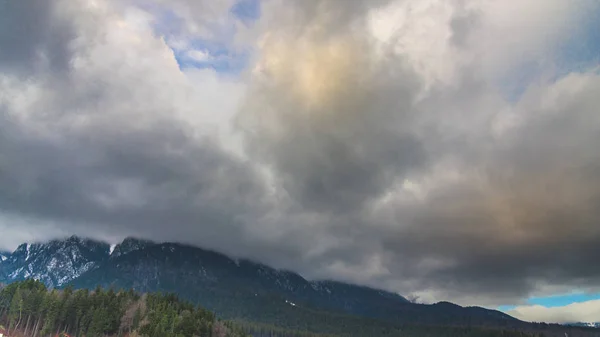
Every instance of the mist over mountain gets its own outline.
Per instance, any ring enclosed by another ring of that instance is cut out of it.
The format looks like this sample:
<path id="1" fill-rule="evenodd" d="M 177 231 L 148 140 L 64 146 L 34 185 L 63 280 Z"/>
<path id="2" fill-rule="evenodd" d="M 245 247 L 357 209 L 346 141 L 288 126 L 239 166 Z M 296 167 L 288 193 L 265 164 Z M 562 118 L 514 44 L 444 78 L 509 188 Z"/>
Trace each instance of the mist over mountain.
<path id="1" fill-rule="evenodd" d="M 142 292 L 172 292 L 202 305 L 225 317 L 258 321 L 285 321 L 287 316 L 294 317 L 297 310 L 320 310 L 406 323 L 439 324 L 518 325 L 519 321 L 501 312 L 474 307 L 465 308 L 445 302 L 432 305 L 415 304 L 400 295 L 381 290 L 334 281 L 310 281 L 291 271 L 278 270 L 262 264 L 242 259 L 233 259 L 219 253 L 176 243 L 159 243 L 129 238 L 111 248 L 109 244 L 72 236 L 64 240 L 54 240 L 46 243 L 22 244 L 0 264 L 0 282 L 6 283 L 31 279 L 41 280 L 49 287 L 60 288 L 67 286 L 93 289 L 98 286 L 109 288 L 133 289 Z"/>
<path id="2" fill-rule="evenodd" d="M 96 290 L 96 288 L 134 290 L 140 293 L 173 293 L 184 299 L 215 312 L 219 317 L 242 322 L 253 331 L 262 325 L 274 329 L 320 333 L 333 333 L 352 336 L 367 336 L 377 331 L 387 331 L 385 335 L 396 336 L 396 331 L 410 331 L 417 336 L 439 333 L 444 330 L 451 336 L 469 333 L 493 336 L 496 329 L 500 334 L 520 331 L 531 336 L 563 336 L 566 331 L 571 336 L 596 336 L 600 333 L 593 324 L 581 323 L 560 326 L 525 322 L 498 311 L 477 307 L 464 307 L 448 302 L 429 304 L 414 303 L 401 295 L 377 289 L 329 280 L 308 280 L 294 272 L 277 269 L 246 259 L 234 259 L 217 252 L 179 243 L 160 243 L 129 237 L 116 245 L 73 236 L 62 240 L 54 240 L 42 243 L 23 243 L 13 252 L 4 254 L 5 259 L 0 262 L 0 283 L 7 284 L 30 279 L 40 280 L 49 288 L 63 289 L 68 288 Z M 361 331 L 348 332 L 362 326 Z M 471 327 L 485 330 L 470 331 Z"/>

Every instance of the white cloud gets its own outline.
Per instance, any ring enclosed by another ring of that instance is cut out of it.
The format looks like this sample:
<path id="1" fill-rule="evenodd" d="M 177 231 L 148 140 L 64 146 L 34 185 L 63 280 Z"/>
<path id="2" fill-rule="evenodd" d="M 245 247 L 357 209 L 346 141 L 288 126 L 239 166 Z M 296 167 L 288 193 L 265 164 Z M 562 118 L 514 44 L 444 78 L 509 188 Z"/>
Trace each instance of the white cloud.
<path id="1" fill-rule="evenodd" d="M 533 322 L 566 323 L 576 323 L 578 322 L 593 323 L 600 321 L 600 300 L 585 301 L 587 302 L 573 303 L 568 305 L 557 307 L 545 307 L 540 305 L 520 306 L 506 312 L 510 315 L 522 320 Z"/>
<path id="2" fill-rule="evenodd" d="M 186 52 L 187 56 L 187 57 L 197 62 L 208 62 L 212 60 L 214 58 L 207 51 L 199 50 L 190 50 Z"/>

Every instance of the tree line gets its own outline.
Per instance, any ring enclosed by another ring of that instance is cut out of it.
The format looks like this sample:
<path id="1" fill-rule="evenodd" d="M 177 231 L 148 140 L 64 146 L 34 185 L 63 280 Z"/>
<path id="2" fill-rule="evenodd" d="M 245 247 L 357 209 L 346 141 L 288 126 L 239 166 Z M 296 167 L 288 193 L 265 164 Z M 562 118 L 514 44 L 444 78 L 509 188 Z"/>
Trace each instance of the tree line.
<path id="1" fill-rule="evenodd" d="M 60 336 L 63 332 L 74 337 L 105 337 L 109 336 L 138 337 L 305 337 L 374 337 L 514 337 L 563 336 L 562 329 L 546 326 L 537 331 L 521 331 L 491 328 L 428 326 L 403 324 L 397 325 L 375 320 L 323 312 L 316 312 L 299 320 L 291 327 L 281 324 L 268 324 L 245 321 L 220 321 L 213 312 L 183 300 L 173 294 L 154 293 L 140 294 L 132 290 L 108 290 L 98 287 L 93 290 L 84 289 L 76 290 L 70 287 L 61 290 L 49 289 L 40 281 L 28 280 L 10 284 L 0 290 L 0 324 L 10 337 L 47 337 Z M 596 330 L 574 329 L 569 332 L 569 336 L 597 336 Z"/>
<path id="2" fill-rule="evenodd" d="M 140 295 L 132 290 L 124 291 L 105 290 L 99 287 L 92 291 L 86 289 L 74 290 L 69 287 L 63 290 L 47 289 L 43 283 L 33 280 L 11 283 L 0 291 L 0 320 L 9 336 L 50 337 L 66 333 L 72 336 L 96 337 L 101 336 L 193 337 L 244 337 L 248 336 L 241 328 L 231 322 L 219 321 L 212 312 L 183 301 L 171 294 L 148 294 Z"/>

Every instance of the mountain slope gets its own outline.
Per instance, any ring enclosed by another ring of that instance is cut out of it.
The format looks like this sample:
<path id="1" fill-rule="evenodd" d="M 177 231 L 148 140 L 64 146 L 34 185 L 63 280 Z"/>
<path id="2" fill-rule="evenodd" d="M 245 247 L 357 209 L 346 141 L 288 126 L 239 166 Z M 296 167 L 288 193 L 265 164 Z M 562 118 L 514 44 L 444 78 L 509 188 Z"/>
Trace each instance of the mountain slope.
<path id="1" fill-rule="evenodd" d="M 399 323 L 442 325 L 518 326 L 525 324 L 501 312 L 479 308 L 465 308 L 448 303 L 441 303 L 430 305 L 413 304 L 400 295 L 365 287 L 331 281 L 309 281 L 295 273 L 276 269 L 247 260 L 234 260 L 222 254 L 176 243 L 157 243 L 129 238 L 112 248 L 107 244 L 72 237 L 62 241 L 52 241 L 46 244 L 22 245 L 4 261 L 0 263 L 0 282 L 11 282 L 34 277 L 51 287 L 62 287 L 70 284 L 77 288 L 94 288 L 98 286 L 121 288 L 133 288 L 142 292 L 173 292 L 218 313 L 221 317 L 274 324 L 283 323 L 287 326 L 302 328 L 303 322 L 322 319 L 324 312 L 342 315 L 353 315 Z"/>
<path id="2" fill-rule="evenodd" d="M 313 317 L 295 315 L 301 324 L 300 329 L 295 330 L 256 323 L 224 321 L 217 319 L 213 313 L 171 295 L 154 293 L 140 294 L 128 291 L 116 292 L 99 288 L 92 292 L 81 290 L 63 292 L 61 296 L 43 286 L 40 282 L 28 280 L 23 282 L 17 282 L 0 289 L 0 311 L 7 314 L 0 317 L 0 324 L 11 327 L 11 335 L 42 336 L 58 331 L 80 336 L 168 336 L 271 337 L 438 337 L 538 337 L 538 333 L 485 328 L 436 326 L 398 325 L 354 316 L 335 315 L 325 312 L 313 313 Z M 564 337 L 563 331 L 574 337 L 595 336 L 592 330 L 581 328 L 561 328 L 544 335 L 550 337 Z M 13 317 L 28 317 L 22 324 L 15 324 Z M 56 308 L 62 308 L 63 314 L 56 315 Z M 22 307 L 10 304 L 22 302 Z M 315 334 L 315 330 L 326 334 Z"/>
<path id="3" fill-rule="evenodd" d="M 56 240 L 41 244 L 22 244 L 11 254 L 6 257 L 0 264 L 0 277 L 2 282 L 13 282 L 31 278 L 42 281 L 49 287 L 62 287 L 86 272 L 97 267 L 108 258 L 109 244 L 82 239 L 74 236 L 64 240 Z"/>
<path id="4" fill-rule="evenodd" d="M 112 259 L 100 267 L 84 274 L 72 283 L 77 287 L 93 288 L 97 284 L 122 288 L 133 288 L 140 291 L 158 291 L 175 292 L 186 298 L 193 300 L 227 318 L 238 318 L 269 323 L 284 320 L 292 314 L 280 315 L 274 313 L 304 310 L 330 311 L 402 323 L 510 326 L 517 326 L 521 322 L 501 312 L 479 308 L 464 308 L 454 305 L 449 306 L 443 303 L 428 305 L 412 304 L 401 296 L 384 291 L 332 281 L 309 282 L 296 273 L 278 270 L 246 260 L 235 261 L 221 254 L 193 247 L 171 243 L 155 244 Z"/>
<path id="5" fill-rule="evenodd" d="M 132 238 L 126 238 L 120 243 L 114 246 L 114 248 L 110 252 L 110 258 L 116 258 L 122 255 L 124 255 L 134 251 L 143 249 L 147 247 L 156 244 L 151 241 L 143 240 Z"/>
<path id="6" fill-rule="evenodd" d="M 568 323 L 562 325 L 568 326 L 583 327 L 600 328 L 600 322 L 578 322 L 574 323 Z"/>

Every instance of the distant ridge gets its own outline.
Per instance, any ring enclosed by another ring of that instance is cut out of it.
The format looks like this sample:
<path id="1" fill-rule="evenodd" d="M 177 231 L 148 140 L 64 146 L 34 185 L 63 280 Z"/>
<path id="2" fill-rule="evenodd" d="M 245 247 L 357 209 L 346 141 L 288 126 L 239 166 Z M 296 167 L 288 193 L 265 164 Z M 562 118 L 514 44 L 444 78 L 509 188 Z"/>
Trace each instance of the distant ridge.
<path id="1" fill-rule="evenodd" d="M 239 319 L 270 323 L 293 320 L 321 311 L 383 320 L 400 324 L 450 325 L 465 326 L 521 326 L 526 324 L 502 312 L 474 307 L 463 307 L 446 302 L 429 305 L 411 303 L 400 295 L 372 288 L 333 281 L 309 281 L 294 272 L 274 269 L 266 265 L 242 259 L 234 260 L 220 253 L 178 243 L 159 243 L 129 237 L 113 247 L 105 243 L 73 236 L 62 240 L 54 240 L 44 243 L 22 244 L 12 253 L 8 254 L 0 264 L 0 282 L 8 283 L 31 278 L 42 281 L 49 287 L 61 288 L 70 285 L 75 287 L 92 289 L 98 286 L 120 288 L 132 288 L 142 292 L 174 292 L 185 298 L 198 303 L 226 318 Z"/>

